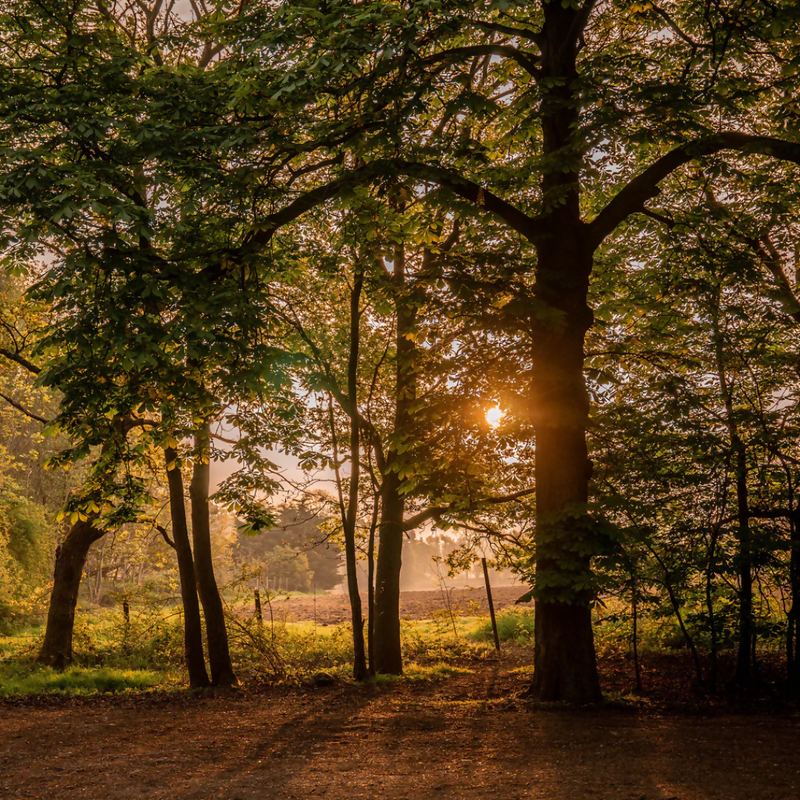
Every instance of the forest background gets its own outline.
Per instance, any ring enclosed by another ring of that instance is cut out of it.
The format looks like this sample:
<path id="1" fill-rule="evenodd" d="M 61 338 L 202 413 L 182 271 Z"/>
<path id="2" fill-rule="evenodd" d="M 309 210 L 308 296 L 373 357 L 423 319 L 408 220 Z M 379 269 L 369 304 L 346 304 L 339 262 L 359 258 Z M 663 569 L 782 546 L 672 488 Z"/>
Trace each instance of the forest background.
<path id="1" fill-rule="evenodd" d="M 314 534 L 342 551 L 351 613 L 349 662 L 355 679 L 404 671 L 399 592 L 404 549 L 412 533 L 433 526 L 465 534 L 448 561 L 454 571 L 469 569 L 483 553 L 519 576 L 536 602 L 532 692 L 542 700 L 598 701 L 595 627 L 612 619 L 636 653 L 643 624 L 665 621 L 692 658 L 698 683 L 717 689 L 723 655 L 734 654 L 730 680 L 743 689 L 757 684 L 764 653 L 779 653 L 786 687 L 800 686 L 797 325 L 800 320 L 797 195 L 800 10 L 794 2 L 512 2 L 162 2 L 14 0 L 0 19 L 0 208 L 2 215 L 0 559 L 2 618 L 7 630 L 31 621 L 33 598 L 51 594 L 39 661 L 62 668 L 74 658 L 75 609 L 81 592 L 99 602 L 105 574 L 134 589 L 149 571 L 178 570 L 185 668 L 193 686 L 237 684 L 219 578 L 233 548 L 211 529 L 230 514 L 267 549 L 280 514 L 285 482 L 271 452 L 287 453 L 307 475 L 328 474 L 332 492 L 307 491 L 300 509 L 315 521 Z M 329 583 L 304 540 L 287 561 Z M 211 463 L 226 460 L 237 465 L 211 496 Z M 260 658 L 275 659 L 260 628 L 250 635 Z M 366 563 L 366 599 L 361 601 L 358 560 Z"/>

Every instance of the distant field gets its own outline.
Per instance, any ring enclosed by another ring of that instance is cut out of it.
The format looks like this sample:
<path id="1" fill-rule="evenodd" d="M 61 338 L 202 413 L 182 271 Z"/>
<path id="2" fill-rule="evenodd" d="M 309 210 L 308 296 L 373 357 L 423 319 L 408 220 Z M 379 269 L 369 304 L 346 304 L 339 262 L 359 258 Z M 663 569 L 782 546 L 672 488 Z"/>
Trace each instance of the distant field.
<path id="1" fill-rule="evenodd" d="M 316 604 L 313 596 L 291 596 L 279 595 L 271 600 L 272 612 L 276 618 L 299 622 L 316 620 L 318 624 L 333 625 L 349 621 L 350 611 L 347 597 L 338 591 L 333 593 L 316 595 Z M 430 619 L 436 611 L 447 610 L 447 599 L 441 590 L 401 592 L 401 617 L 412 620 Z M 455 613 L 473 616 L 488 615 L 488 604 L 483 586 L 471 589 L 453 589 L 449 591 L 449 600 Z M 514 606 L 516 600 L 525 593 L 525 588 L 517 585 L 492 588 L 495 610 Z M 269 616 L 269 606 L 264 602 L 264 615 Z M 366 595 L 362 595 L 362 602 L 366 608 Z"/>

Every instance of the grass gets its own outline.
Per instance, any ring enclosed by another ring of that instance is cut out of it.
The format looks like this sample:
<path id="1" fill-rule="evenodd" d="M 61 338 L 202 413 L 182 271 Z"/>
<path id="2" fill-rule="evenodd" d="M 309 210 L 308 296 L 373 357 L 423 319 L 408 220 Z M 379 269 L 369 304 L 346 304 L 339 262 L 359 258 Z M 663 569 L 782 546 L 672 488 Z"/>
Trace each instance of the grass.
<path id="1" fill-rule="evenodd" d="M 531 609 L 507 609 L 496 616 L 499 640 L 503 643 L 512 643 L 523 646 L 532 644 L 534 635 L 534 615 Z M 493 637 L 492 629 L 490 621 L 481 620 L 479 626 L 467 636 L 475 641 L 491 641 Z"/>
<path id="2" fill-rule="evenodd" d="M 10 636 L 0 636 L 0 697 L 19 695 L 86 695 L 100 693 L 147 691 L 157 687 L 173 690 L 186 687 L 183 647 L 182 618 L 174 603 L 150 601 L 143 597 L 131 605 L 130 619 L 125 622 L 120 608 L 84 608 L 76 622 L 74 640 L 75 664 L 62 673 L 34 663 L 44 634 L 41 624 L 20 629 Z M 274 685 L 297 686 L 314 685 L 320 675 L 331 676 L 339 682 L 351 681 L 353 651 L 349 625 L 316 626 L 310 621 L 291 621 L 285 617 L 267 618 L 259 625 L 252 615 L 233 612 L 228 619 L 229 640 L 235 671 L 245 685 Z M 485 618 L 455 612 L 436 611 L 430 620 L 401 622 L 407 681 L 435 681 L 470 672 L 469 668 L 477 661 L 494 655 L 491 629 Z M 521 614 L 505 614 L 500 616 L 502 641 L 524 638 L 525 620 Z M 394 678 L 377 678 L 375 682 L 390 681 Z"/>
<path id="3" fill-rule="evenodd" d="M 443 662 L 433 664 L 423 665 L 412 662 L 404 665 L 404 674 L 400 676 L 379 674 L 371 677 L 370 682 L 376 685 L 385 685 L 401 681 L 418 682 L 443 680 L 458 675 L 473 674 L 474 670 Z"/>
<path id="4" fill-rule="evenodd" d="M 101 693 L 140 692 L 150 689 L 163 683 L 163 674 L 148 670 L 72 667 L 62 672 L 46 667 L 5 663 L 0 666 L 0 697 L 27 695 L 91 695 Z"/>

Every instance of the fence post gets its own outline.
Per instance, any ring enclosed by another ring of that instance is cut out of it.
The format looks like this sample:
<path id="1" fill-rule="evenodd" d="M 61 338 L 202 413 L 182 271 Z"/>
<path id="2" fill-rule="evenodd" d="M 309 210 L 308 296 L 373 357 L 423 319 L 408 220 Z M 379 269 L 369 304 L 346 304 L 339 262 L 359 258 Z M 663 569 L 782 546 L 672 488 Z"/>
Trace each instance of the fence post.
<path id="1" fill-rule="evenodd" d="M 258 588 L 254 590 L 255 611 L 256 617 L 260 627 L 263 623 L 262 608 L 261 603 L 260 592 Z"/>
<path id="2" fill-rule="evenodd" d="M 487 561 L 485 557 L 481 558 L 484 576 L 487 597 L 496 651 L 500 654 L 500 643 L 496 619 L 488 572 Z"/>

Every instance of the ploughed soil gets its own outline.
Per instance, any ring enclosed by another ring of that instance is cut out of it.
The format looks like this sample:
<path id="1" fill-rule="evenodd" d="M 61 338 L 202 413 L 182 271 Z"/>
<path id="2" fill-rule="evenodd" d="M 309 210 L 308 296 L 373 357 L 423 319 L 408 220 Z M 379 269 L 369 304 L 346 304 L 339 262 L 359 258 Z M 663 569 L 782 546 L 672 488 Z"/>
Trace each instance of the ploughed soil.
<path id="1" fill-rule="evenodd" d="M 447 612 L 448 602 L 454 614 L 485 616 L 489 613 L 487 597 L 484 586 L 474 588 L 442 590 L 407 591 L 401 593 L 400 613 L 403 618 L 411 620 L 428 620 L 437 612 Z M 272 598 L 269 604 L 262 602 L 264 615 L 268 616 L 271 607 L 274 618 L 290 621 L 315 621 L 322 625 L 331 625 L 349 622 L 350 618 L 349 602 L 345 594 L 339 591 L 314 596 L 287 596 L 279 593 Z M 496 611 L 515 606 L 516 601 L 526 592 L 526 587 L 516 586 L 492 587 L 493 603 Z M 521 603 L 520 608 L 532 608 L 532 603 Z M 367 597 L 362 595 L 362 604 L 366 607 Z"/>
<path id="2" fill-rule="evenodd" d="M 793 800 L 800 797 L 800 713 L 751 705 L 745 713 L 709 706 L 679 713 L 642 704 L 635 708 L 555 709 L 533 705 L 519 696 L 527 677 L 514 670 L 530 653 L 513 650 L 499 659 L 473 663 L 474 672 L 435 682 L 354 686 L 340 683 L 306 689 L 247 691 L 200 695 L 165 694 L 0 704 L 0 797 L 57 800 L 343 800 L 380 799 L 517 800 Z"/>

